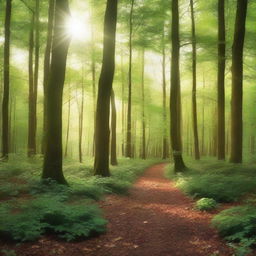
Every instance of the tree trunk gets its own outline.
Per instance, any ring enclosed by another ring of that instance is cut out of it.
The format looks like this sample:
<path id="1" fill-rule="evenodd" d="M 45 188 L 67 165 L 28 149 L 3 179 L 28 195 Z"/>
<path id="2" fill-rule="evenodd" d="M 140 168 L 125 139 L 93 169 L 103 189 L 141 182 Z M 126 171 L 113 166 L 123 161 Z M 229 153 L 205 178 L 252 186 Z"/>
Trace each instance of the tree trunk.
<path id="1" fill-rule="evenodd" d="M 42 178 L 47 179 L 49 178 L 55 180 L 59 183 L 66 184 L 62 169 L 62 105 L 63 91 L 65 79 L 66 65 L 67 55 L 70 42 L 70 38 L 67 34 L 65 28 L 66 21 L 70 15 L 68 0 L 56 0 L 55 18 L 51 65 L 49 83 L 46 89 L 45 99 L 46 103 L 46 144 Z"/>
<path id="2" fill-rule="evenodd" d="M 33 62 L 34 42 L 34 35 L 35 17 L 34 13 L 32 13 L 30 26 L 29 45 L 29 59 L 28 63 L 29 79 L 29 87 L 28 106 L 28 153 L 27 151 L 28 157 L 32 156 L 34 152 L 35 142 L 33 139 L 34 137 L 33 133 L 34 129 L 33 115 L 34 99 L 34 95 L 33 97 L 34 91 L 34 75 Z"/>
<path id="3" fill-rule="evenodd" d="M 170 130 L 172 144 L 174 163 L 174 172 L 183 172 L 186 168 L 183 160 L 182 153 L 181 130 L 181 104 L 180 81 L 180 71 L 179 67 L 180 53 L 179 28 L 179 11 L 178 0 L 172 0 L 172 32 L 171 36 L 172 46 L 171 69 L 171 79 L 170 102 L 170 110 L 171 128 L 171 132 Z"/>
<path id="4" fill-rule="evenodd" d="M 81 107 L 79 111 L 79 162 L 82 163 L 82 146 L 83 130 L 83 121 L 84 105 L 84 85 L 82 81 L 82 92 Z M 79 108 L 79 105 L 78 106 Z"/>
<path id="5" fill-rule="evenodd" d="M 129 62 L 128 81 L 128 102 L 127 121 L 127 130 L 126 153 L 126 157 L 132 158 L 132 136 L 131 132 L 132 126 L 131 115 L 131 111 L 132 105 L 131 107 L 132 101 L 131 103 L 132 93 L 132 49 L 132 45 L 133 25 L 133 16 L 134 4 L 134 0 L 131 0 L 130 18 L 129 21 Z"/>
<path id="6" fill-rule="evenodd" d="M 168 149 L 167 130 L 167 113 L 166 94 L 166 59 L 165 40 L 165 34 L 164 29 L 163 27 L 162 44 L 162 81 L 163 99 L 163 136 L 162 155 L 162 159 L 164 159 L 168 158 Z"/>
<path id="7" fill-rule="evenodd" d="M 9 97 L 10 75 L 10 41 L 11 33 L 10 28 L 11 22 L 12 0 L 6 0 L 5 20 L 4 31 L 5 42 L 4 43 L 4 64 L 3 68 L 4 72 L 4 87 L 3 91 L 2 112 L 2 155 L 3 159 L 7 160 L 8 159 L 9 147 Z"/>
<path id="8" fill-rule="evenodd" d="M 109 133 L 110 135 L 109 126 L 110 102 L 115 66 L 115 46 L 116 32 L 117 14 L 117 10 L 118 0 L 108 0 L 107 3 L 104 22 L 104 33 L 103 52 L 103 56 L 102 67 L 99 81 L 98 90 L 98 94 L 96 116 L 95 143 L 95 150 L 94 175 L 110 176 L 109 165 Z"/>
<path id="9" fill-rule="evenodd" d="M 64 156 L 67 157 L 68 153 L 68 148 L 69 136 L 70 126 L 70 122 L 71 106 L 71 101 L 70 90 L 70 86 L 69 89 L 69 93 L 68 108 L 68 112 L 67 123 L 67 127 L 66 138 L 65 151 Z"/>
<path id="10" fill-rule="evenodd" d="M 193 122 L 194 142 L 194 149 L 195 159 L 198 160 L 200 159 L 199 145 L 198 132 L 197 113 L 197 95 L 196 97 L 197 89 L 197 60 L 196 37 L 195 26 L 194 7 L 194 0 L 190 0 L 191 17 L 192 31 L 192 74 L 193 78 L 192 87 L 192 112 Z"/>
<path id="11" fill-rule="evenodd" d="M 141 83 L 142 97 L 142 140 L 141 157 L 142 159 L 146 159 L 146 128 L 145 111 L 145 89 L 144 91 L 145 85 L 144 77 L 145 69 L 145 51 L 143 48 L 142 55 L 142 79 Z"/>
<path id="12" fill-rule="evenodd" d="M 243 104 L 243 52 L 245 33 L 245 27 L 247 10 L 248 0 L 237 0 L 237 9 L 235 27 L 234 38 L 232 50 L 232 88 L 231 111 L 231 156 L 230 161 L 233 163 L 241 163 L 242 161 L 243 132 L 243 120 L 242 116 Z"/>
<path id="13" fill-rule="evenodd" d="M 225 33 L 225 1 L 223 0 L 218 0 L 218 79 L 217 83 L 218 89 L 218 134 L 217 138 L 218 140 L 218 149 L 217 151 L 219 160 L 224 160 L 225 158 L 225 54 L 226 50 Z"/>
<path id="14" fill-rule="evenodd" d="M 35 11 L 32 15 L 31 28 L 30 36 L 29 59 L 29 76 L 33 76 L 33 83 L 31 77 L 29 78 L 30 82 L 29 87 L 29 123 L 28 128 L 29 126 L 28 135 L 28 157 L 34 156 L 36 153 L 36 141 L 37 119 L 37 95 L 38 85 L 39 63 L 39 21 L 39 0 L 36 0 L 35 5 Z M 35 54 L 34 71 L 33 69 L 33 49 Z M 35 36 L 35 41 L 33 40 Z"/>
<path id="15" fill-rule="evenodd" d="M 116 118 L 117 112 L 116 114 L 115 97 L 114 91 L 112 88 L 111 97 L 111 165 L 115 166 L 119 163 L 117 161 L 116 142 Z"/>
<path id="16" fill-rule="evenodd" d="M 44 60 L 44 73 L 43 84 L 44 94 L 47 87 L 48 86 L 50 69 L 51 57 L 52 42 L 53 34 L 54 13 L 55 9 L 55 0 L 49 0 L 48 17 L 48 18 L 47 39 L 45 51 Z M 45 143 L 46 123 L 46 109 L 45 111 L 46 104 L 44 99 L 44 104 L 43 123 L 43 134 L 42 139 L 41 150 L 42 154 L 44 154 L 45 148 Z"/>

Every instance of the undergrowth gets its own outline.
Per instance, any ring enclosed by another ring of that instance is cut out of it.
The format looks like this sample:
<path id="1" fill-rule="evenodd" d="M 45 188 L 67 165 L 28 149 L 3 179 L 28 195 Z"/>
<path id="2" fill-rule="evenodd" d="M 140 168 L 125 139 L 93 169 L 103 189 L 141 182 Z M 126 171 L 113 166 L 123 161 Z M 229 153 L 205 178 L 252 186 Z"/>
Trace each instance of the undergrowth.
<path id="1" fill-rule="evenodd" d="M 40 179 L 42 159 L 39 158 L 26 161 L 22 157 L 19 159 L 12 159 L 7 163 L 0 163 L 0 177 L 3 182 L 0 185 L 0 200 L 3 200 L 0 206 L 0 237 L 5 239 L 24 242 L 27 241 L 34 241 L 44 234 L 53 234 L 62 239 L 69 241 L 92 236 L 92 235 L 104 232 L 106 222 L 101 216 L 100 210 L 97 205 L 93 205 L 91 201 L 101 199 L 103 195 L 112 193 L 123 194 L 127 194 L 130 187 L 138 176 L 149 166 L 158 161 L 156 160 L 149 160 L 143 161 L 139 160 L 119 159 L 119 166 L 110 168 L 112 175 L 108 178 L 104 178 L 93 176 L 92 160 L 88 160 L 87 164 L 78 164 L 70 160 L 65 162 L 64 169 L 65 176 L 69 183 L 69 186 L 60 185 L 53 181 L 49 180 L 42 183 Z"/>

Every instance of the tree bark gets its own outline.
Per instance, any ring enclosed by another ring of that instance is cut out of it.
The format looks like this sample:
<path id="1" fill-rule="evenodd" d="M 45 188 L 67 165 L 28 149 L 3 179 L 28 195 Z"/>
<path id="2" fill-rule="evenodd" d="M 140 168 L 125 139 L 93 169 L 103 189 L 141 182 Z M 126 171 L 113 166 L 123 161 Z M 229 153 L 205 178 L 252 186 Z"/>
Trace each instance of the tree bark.
<path id="1" fill-rule="evenodd" d="M 116 138 L 116 122 L 117 116 L 116 118 L 117 112 L 116 114 L 115 98 L 115 94 L 113 89 L 112 88 L 111 97 L 111 165 L 116 166 L 118 164 L 117 160 L 116 143 L 117 145 Z"/>
<path id="2" fill-rule="evenodd" d="M 95 144 L 95 150 L 94 175 L 110 176 L 109 165 L 109 136 L 110 134 L 109 127 L 110 102 L 115 66 L 115 46 L 116 32 L 117 14 L 117 10 L 118 0 L 108 0 L 107 3 L 104 22 L 104 33 L 103 52 L 103 56 L 102 67 L 99 81 L 98 90 L 98 94 L 96 114 Z"/>
<path id="3" fill-rule="evenodd" d="M 59 183 L 66 184 L 62 169 L 62 119 L 62 104 L 64 83 L 65 81 L 66 63 L 68 50 L 71 38 L 67 34 L 65 28 L 66 21 L 70 15 L 68 0 L 56 0 L 55 19 L 53 40 L 52 53 L 52 59 L 51 63 L 49 83 L 46 89 L 45 99 L 46 103 L 46 143 L 42 179 L 51 179 L 55 180 Z"/>
<path id="4" fill-rule="evenodd" d="M 145 51 L 143 48 L 142 53 L 142 79 L 141 83 L 142 101 L 142 140 L 141 157 L 142 159 L 146 159 L 146 128 L 145 111 L 145 83 L 144 79 L 145 67 Z"/>
<path id="5" fill-rule="evenodd" d="M 133 55 L 132 46 L 133 24 L 133 16 L 134 4 L 134 0 L 131 0 L 131 5 L 129 23 L 129 62 L 128 81 L 128 102 L 127 121 L 127 127 L 126 152 L 126 157 L 132 158 L 132 131 L 131 133 L 132 126 L 131 115 L 131 111 L 132 105 L 131 107 L 132 101 L 131 103 L 132 93 L 132 53 Z"/>
<path id="6" fill-rule="evenodd" d="M 39 0 L 35 0 L 35 11 L 32 15 L 31 27 L 30 38 L 29 61 L 30 62 L 29 67 L 29 76 L 33 76 L 33 83 L 30 77 L 29 92 L 29 121 L 28 128 L 29 126 L 28 135 L 28 157 L 31 157 L 35 155 L 37 150 L 36 147 L 36 141 L 37 119 L 37 95 L 38 85 L 39 63 L 39 50 L 40 46 L 39 37 L 39 9 L 40 5 L 39 4 Z M 34 71 L 33 68 L 33 49 L 35 55 L 34 67 Z M 31 64 L 32 66 L 32 73 L 31 70 Z"/>
<path id="7" fill-rule="evenodd" d="M 242 163 L 243 131 L 243 120 L 242 116 L 243 104 L 243 53 L 245 33 L 245 28 L 248 0 L 237 0 L 237 9 L 235 27 L 234 38 L 232 50 L 232 88 L 231 111 L 231 153 L 230 162 L 235 163 Z"/>
<path id="8" fill-rule="evenodd" d="M 191 25 L 192 31 L 192 75 L 193 79 L 192 84 L 192 112 L 193 122 L 194 142 L 194 149 L 195 159 L 198 160 L 200 159 L 199 142 L 198 135 L 198 131 L 197 112 L 197 95 L 196 97 L 197 89 L 197 51 L 196 46 L 197 48 L 196 39 L 195 25 L 194 8 L 194 0 L 190 0 L 191 17 L 191 21 L 192 27 Z"/>
<path id="9" fill-rule="evenodd" d="M 50 67 L 51 59 L 52 42 L 53 36 L 53 28 L 54 18 L 55 4 L 55 0 L 49 0 L 48 17 L 47 39 L 44 57 L 44 71 L 43 84 L 44 94 L 49 82 Z M 46 103 L 44 99 L 44 105 L 43 124 L 43 134 L 42 139 L 41 150 L 42 154 L 44 154 L 45 148 L 45 144 L 46 124 L 46 109 L 45 111 Z"/>
<path id="10" fill-rule="evenodd" d="M 83 121 L 84 105 L 84 85 L 82 81 L 82 93 L 81 106 L 79 112 L 79 161 L 81 164 L 83 160 L 82 157 L 82 146 L 83 130 Z M 79 109 L 79 105 L 78 103 L 78 107 Z"/>
<path id="11" fill-rule="evenodd" d="M 70 122 L 71 106 L 71 101 L 70 90 L 70 86 L 69 88 L 69 93 L 68 108 L 67 124 L 66 140 L 65 149 L 65 151 L 64 156 L 67 157 L 68 153 L 68 148 L 69 136 L 70 126 Z"/>
<path id="12" fill-rule="evenodd" d="M 9 149 L 9 98 L 10 76 L 10 42 L 11 32 L 10 27 L 11 23 L 12 1 L 13 0 L 6 0 L 5 20 L 4 29 L 5 42 L 4 43 L 4 64 L 3 68 L 4 72 L 4 86 L 3 90 L 2 111 L 2 155 L 3 159 L 7 160 L 8 159 Z"/>
<path id="13" fill-rule="evenodd" d="M 31 15 L 30 31 L 29 40 L 29 59 L 28 63 L 29 79 L 29 86 L 28 107 L 28 152 L 27 150 L 28 157 L 32 156 L 34 152 L 35 141 L 33 140 L 34 136 L 33 134 L 34 128 L 33 115 L 34 109 L 34 70 L 33 66 L 34 46 L 34 35 L 35 19 L 35 15 L 33 12 Z"/>
<path id="14" fill-rule="evenodd" d="M 172 46 L 171 69 L 171 79 L 170 102 L 170 109 L 171 129 L 170 131 L 172 144 L 174 163 L 174 172 L 183 172 L 186 168 L 183 160 L 182 153 L 181 130 L 181 103 L 180 80 L 180 71 L 179 67 L 180 55 L 179 27 L 179 4 L 178 0 L 172 0 L 172 29 L 171 38 Z"/>
<path id="15" fill-rule="evenodd" d="M 226 63 L 225 56 L 226 52 L 225 19 L 225 1 L 223 0 L 218 0 L 218 79 L 217 83 L 218 89 L 218 134 L 217 138 L 218 140 L 218 148 L 217 152 L 219 161 L 220 160 L 224 160 L 225 158 L 225 61 Z"/>
<path id="16" fill-rule="evenodd" d="M 162 159 L 167 159 L 169 155 L 168 150 L 167 128 L 167 113 L 166 94 L 166 57 L 165 40 L 165 36 L 164 27 L 163 29 L 163 33 L 162 38 L 163 36 L 162 43 L 162 82 L 163 100 L 163 135 L 162 154 Z"/>

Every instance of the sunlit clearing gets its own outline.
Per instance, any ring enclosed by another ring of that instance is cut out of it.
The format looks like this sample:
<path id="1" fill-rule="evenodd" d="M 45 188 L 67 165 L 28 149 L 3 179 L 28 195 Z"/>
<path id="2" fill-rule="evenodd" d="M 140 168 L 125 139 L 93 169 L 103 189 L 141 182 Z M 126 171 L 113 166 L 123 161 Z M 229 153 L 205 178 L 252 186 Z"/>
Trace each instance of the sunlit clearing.
<path id="1" fill-rule="evenodd" d="M 74 40 L 81 41 L 88 41 L 90 38 L 90 28 L 86 20 L 79 17 L 78 15 L 74 14 L 67 22 L 67 33 L 72 36 L 73 41 Z"/>

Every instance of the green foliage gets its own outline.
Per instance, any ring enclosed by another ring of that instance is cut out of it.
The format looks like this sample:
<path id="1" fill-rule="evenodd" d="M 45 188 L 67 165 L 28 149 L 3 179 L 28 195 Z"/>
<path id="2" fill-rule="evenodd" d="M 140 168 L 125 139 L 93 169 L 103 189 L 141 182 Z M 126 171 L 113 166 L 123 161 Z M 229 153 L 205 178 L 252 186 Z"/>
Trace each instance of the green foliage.
<path id="1" fill-rule="evenodd" d="M 214 217 L 212 221 L 213 226 L 217 228 L 221 236 L 223 236 L 226 240 L 230 242 L 232 247 L 236 249 L 238 255 L 247 255 L 251 246 L 256 244 L 256 209 L 255 205 L 246 205 L 244 206 L 240 206 L 231 208 L 223 211 L 219 214 Z"/>
<path id="2" fill-rule="evenodd" d="M 20 203 L 19 205 L 10 203 L 1 205 L 0 216 L 0 235 L 2 238 L 6 238 L 17 241 L 33 241 L 39 238 L 43 233 L 52 233 L 65 240 L 69 241 L 91 236 L 92 234 L 105 232 L 106 221 L 101 217 L 99 209 L 86 201 L 80 201 L 75 204 L 64 202 L 62 197 L 45 195 L 29 201 Z"/>
<path id="3" fill-rule="evenodd" d="M 16 256 L 16 254 L 14 250 L 1 250 L 1 251 L 3 254 L 3 256 Z"/>
<path id="4" fill-rule="evenodd" d="M 23 160 L 19 163 L 24 169 L 20 172 L 13 174 L 12 165 L 16 170 L 16 164 L 12 162 L 2 164 L 1 168 L 7 170 L 2 175 L 4 182 L 0 187 L 0 196 L 8 196 L 8 200 L 0 205 L 0 237 L 11 240 L 20 241 L 33 241 L 38 239 L 41 235 L 51 233 L 65 240 L 70 241 L 91 236 L 105 231 L 106 222 L 101 216 L 99 209 L 91 204 L 91 199 L 98 200 L 105 194 L 113 193 L 126 194 L 129 188 L 138 176 L 144 171 L 146 167 L 157 161 L 155 160 L 145 160 L 147 161 L 120 159 L 120 166 L 112 168 L 112 176 L 108 178 L 104 178 L 92 176 L 92 165 L 86 166 L 69 161 L 64 168 L 69 171 L 67 177 L 70 182 L 70 186 L 59 185 L 55 181 L 49 180 L 39 181 L 40 174 L 38 166 L 40 162 L 37 160 L 29 162 Z M 31 178 L 31 172 L 33 169 L 33 175 L 37 178 Z"/>
<path id="5" fill-rule="evenodd" d="M 201 211 L 207 211 L 212 210 L 216 208 L 218 204 L 217 203 L 214 199 L 210 198 L 203 198 L 199 200 L 196 203 L 196 208 Z"/>
<path id="6" fill-rule="evenodd" d="M 256 185 L 256 181 L 255 174 L 256 170 L 254 166 L 248 165 L 237 165 L 221 162 L 215 162 L 209 161 L 208 165 L 204 161 L 200 161 L 200 163 L 194 164 L 192 169 L 190 171 L 183 174 L 175 177 L 169 173 L 168 176 L 173 177 L 176 181 L 177 186 L 181 189 L 187 194 L 195 198 L 212 198 L 218 202 L 232 202 L 236 201 L 244 195 L 254 190 Z"/>

